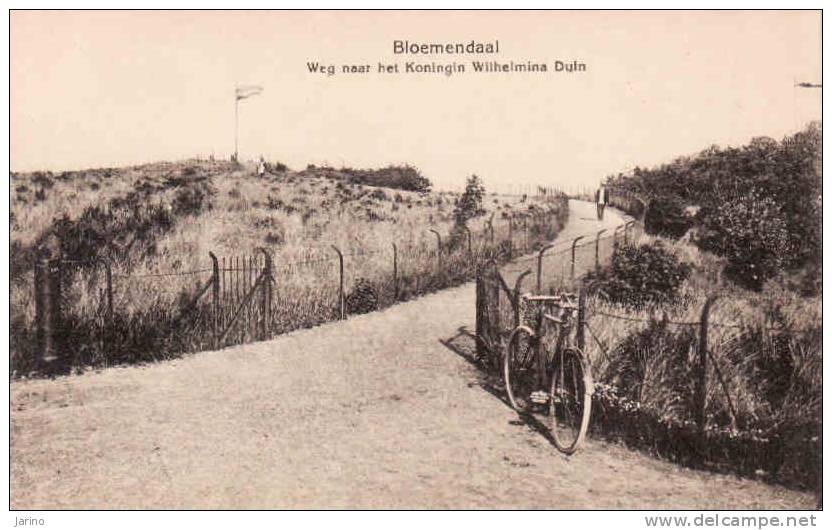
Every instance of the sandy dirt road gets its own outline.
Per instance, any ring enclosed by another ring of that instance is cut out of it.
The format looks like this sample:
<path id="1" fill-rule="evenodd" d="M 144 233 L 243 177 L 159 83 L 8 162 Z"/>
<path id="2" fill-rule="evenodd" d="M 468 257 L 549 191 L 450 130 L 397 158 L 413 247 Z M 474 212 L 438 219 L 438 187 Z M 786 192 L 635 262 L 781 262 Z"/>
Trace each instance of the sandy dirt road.
<path id="1" fill-rule="evenodd" d="M 461 327 L 473 328 L 475 289 L 470 283 L 372 314 L 288 334 L 266 342 L 197 354 L 177 361 L 142 367 L 117 368 L 54 380 L 14 382 L 11 387 L 11 506 L 20 509 L 77 508 L 738 508 L 813 508 L 814 496 L 743 479 L 689 470 L 590 437 L 584 451 L 566 458 L 521 420 L 503 401 L 481 388 L 478 370 L 442 342 L 457 336 Z M 567 238 L 599 229 L 593 205 L 573 201 L 570 222 L 560 237 Z M 610 210 L 603 223 L 613 226 L 621 220 Z"/>

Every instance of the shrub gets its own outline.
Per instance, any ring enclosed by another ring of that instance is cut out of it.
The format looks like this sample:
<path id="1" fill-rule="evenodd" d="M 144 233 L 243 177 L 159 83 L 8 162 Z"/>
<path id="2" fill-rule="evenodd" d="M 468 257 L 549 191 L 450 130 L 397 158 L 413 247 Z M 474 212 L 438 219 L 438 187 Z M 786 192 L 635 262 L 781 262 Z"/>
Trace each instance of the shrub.
<path id="1" fill-rule="evenodd" d="M 789 235 L 788 227 L 780 208 L 771 198 L 761 196 L 756 192 L 752 191 L 731 201 L 727 201 L 701 211 L 703 229 L 697 240 L 697 244 L 703 249 L 728 258 L 729 262 L 724 271 L 727 276 L 742 286 L 755 290 L 760 290 L 765 281 L 773 277 L 787 266 L 793 247 Z"/>
<path id="2" fill-rule="evenodd" d="M 684 235 L 691 227 L 693 223 L 693 219 L 686 215 L 684 208 L 680 201 L 672 197 L 666 196 L 654 199 L 648 205 L 645 216 L 645 231 L 649 234 L 657 235 L 677 239 Z"/>
<path id="3" fill-rule="evenodd" d="M 370 197 L 377 200 L 389 200 L 389 198 L 386 193 L 382 190 L 380 189 L 375 189 L 377 190 L 373 190 L 370 194 Z"/>
<path id="4" fill-rule="evenodd" d="M 693 420 L 695 407 L 695 363 L 691 356 L 696 350 L 696 328 L 682 327 L 674 330 L 663 321 L 653 321 L 646 328 L 630 335 L 613 350 L 610 361 L 603 374 L 604 382 L 617 388 L 623 397 L 680 420 Z"/>
<path id="5" fill-rule="evenodd" d="M 379 306 L 379 299 L 375 288 L 370 281 L 365 278 L 358 278 L 355 282 L 353 288 L 348 294 L 345 301 L 347 312 L 351 314 L 359 314 L 368 313 L 377 310 Z"/>
<path id="6" fill-rule="evenodd" d="M 770 138 L 755 138 L 745 146 L 721 148 L 713 146 L 694 156 L 680 157 L 670 163 L 649 169 L 637 167 L 628 175 L 620 174 L 608 178 L 608 184 L 617 189 L 655 197 L 675 197 L 684 204 L 701 206 L 702 210 L 695 220 L 718 228 L 730 216 L 723 212 L 716 214 L 721 218 L 708 221 L 707 214 L 726 207 L 730 209 L 749 208 L 737 206 L 737 202 L 748 202 L 748 196 L 767 197 L 779 207 L 780 222 L 773 228 L 779 233 L 784 227 L 792 244 L 782 253 L 782 264 L 773 263 L 774 267 L 791 272 L 813 262 L 820 262 L 822 256 L 822 130 L 820 122 L 813 122 L 801 131 L 777 141 Z M 741 248 L 728 249 L 731 245 L 726 242 L 724 256 L 735 255 L 729 275 L 744 285 L 757 289 L 771 272 L 750 267 L 759 257 L 740 258 Z M 647 226 L 648 233 L 661 233 L 661 216 L 653 212 Z M 792 283 L 801 292 L 816 292 L 811 281 Z M 752 243 L 750 254 L 760 251 L 756 243 Z M 777 233 L 774 242 L 780 243 L 782 234 Z M 654 220 L 658 221 L 659 229 L 654 230 Z M 664 207 L 659 201 L 654 207 Z"/>
<path id="7" fill-rule="evenodd" d="M 277 172 L 284 172 L 288 171 L 288 167 L 283 163 L 278 161 L 273 163 L 265 162 L 265 170 L 270 173 Z M 314 169 L 314 165 L 310 168 L 307 169 Z"/>
<path id="8" fill-rule="evenodd" d="M 467 180 L 466 186 L 465 190 L 454 208 L 454 214 L 455 224 L 459 226 L 465 226 L 467 221 L 475 217 L 483 215 L 485 211 L 483 208 L 483 198 L 485 194 L 485 189 L 479 177 L 475 175 L 471 175 Z"/>
<path id="9" fill-rule="evenodd" d="M 408 165 L 402 166 L 390 166 L 379 169 L 364 170 L 348 168 L 341 168 L 340 173 L 333 170 L 332 178 L 342 178 L 353 184 L 392 188 L 423 193 L 429 192 L 432 185 L 429 179 L 425 178 L 418 169 Z"/>
<path id="10" fill-rule="evenodd" d="M 604 292 L 612 302 L 635 308 L 641 308 L 647 305 L 673 303 L 679 303 L 679 289 L 691 273 L 691 267 L 686 263 L 682 262 L 659 241 L 638 246 L 623 245 L 616 248 L 609 267 L 605 269 L 598 275 L 596 288 Z M 593 274 L 588 277 L 593 280 Z"/>

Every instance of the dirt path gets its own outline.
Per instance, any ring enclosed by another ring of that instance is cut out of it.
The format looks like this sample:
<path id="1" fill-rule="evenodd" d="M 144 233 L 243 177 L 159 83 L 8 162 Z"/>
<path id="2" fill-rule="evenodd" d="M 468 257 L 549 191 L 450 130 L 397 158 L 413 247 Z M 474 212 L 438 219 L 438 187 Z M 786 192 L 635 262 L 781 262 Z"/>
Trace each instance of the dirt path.
<path id="1" fill-rule="evenodd" d="M 181 360 L 144 367 L 119 368 L 51 381 L 15 382 L 11 388 L 11 506 L 19 508 L 571 508 L 812 508 L 814 496 L 756 482 L 681 468 L 617 446 L 590 439 L 585 450 L 568 459 L 523 423 L 502 401 L 479 386 L 477 370 L 441 342 L 456 336 L 461 326 L 473 327 L 475 291 L 471 283 L 375 313 L 281 336 L 271 341 L 198 354 Z M 561 238 L 599 229 L 592 204 L 572 203 L 571 220 Z M 614 226 L 621 220 L 610 210 L 604 223 Z"/>

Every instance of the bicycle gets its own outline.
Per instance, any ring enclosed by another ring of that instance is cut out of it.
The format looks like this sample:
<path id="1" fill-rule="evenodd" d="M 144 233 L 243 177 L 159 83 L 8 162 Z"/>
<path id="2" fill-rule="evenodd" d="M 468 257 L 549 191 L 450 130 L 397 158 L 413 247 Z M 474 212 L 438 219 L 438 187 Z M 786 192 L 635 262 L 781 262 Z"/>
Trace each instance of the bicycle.
<path id="1" fill-rule="evenodd" d="M 573 344 L 571 332 L 578 308 L 575 295 L 564 293 L 556 296 L 524 294 L 521 299 L 525 305 L 534 311 L 531 315 L 533 328 L 523 324 L 517 326 L 510 334 L 503 369 L 504 381 L 509 400 L 513 408 L 520 413 L 543 414 L 546 418 L 555 446 L 564 454 L 571 454 L 579 449 L 585 438 L 591 413 L 592 377 L 582 352 Z"/>

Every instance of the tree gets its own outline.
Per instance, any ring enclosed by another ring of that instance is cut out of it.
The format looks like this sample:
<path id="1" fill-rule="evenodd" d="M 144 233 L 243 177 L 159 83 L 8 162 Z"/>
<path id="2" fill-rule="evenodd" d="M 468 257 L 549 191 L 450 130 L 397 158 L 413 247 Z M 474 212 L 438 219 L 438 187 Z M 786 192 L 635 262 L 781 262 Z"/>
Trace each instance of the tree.
<path id="1" fill-rule="evenodd" d="M 466 188 L 455 207 L 454 212 L 455 225 L 458 227 L 464 227 L 470 219 L 486 214 L 483 205 L 483 198 L 485 194 L 485 188 L 478 176 L 472 174 L 467 180 Z"/>

